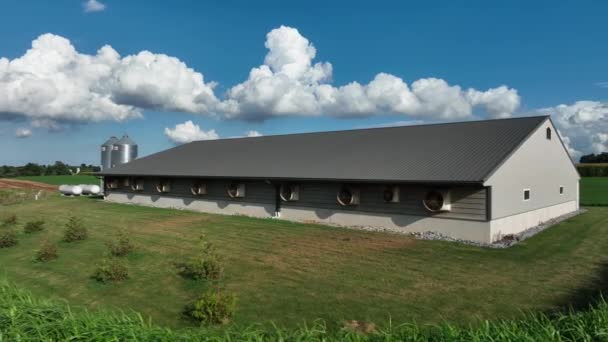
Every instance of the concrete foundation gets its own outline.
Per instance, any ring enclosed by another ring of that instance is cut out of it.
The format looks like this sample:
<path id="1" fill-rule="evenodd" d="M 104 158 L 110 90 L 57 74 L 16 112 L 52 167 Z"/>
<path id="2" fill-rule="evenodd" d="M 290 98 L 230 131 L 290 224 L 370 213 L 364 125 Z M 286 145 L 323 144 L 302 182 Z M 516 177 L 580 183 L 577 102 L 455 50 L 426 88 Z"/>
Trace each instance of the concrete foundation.
<path id="1" fill-rule="evenodd" d="M 509 234 L 515 234 L 537 225 L 552 218 L 577 210 L 578 206 L 575 200 L 556 205 L 490 221 L 479 221 L 460 219 L 388 214 L 294 207 L 281 208 L 280 218 L 286 220 L 307 223 L 317 223 L 373 230 L 383 230 L 401 233 L 409 233 L 433 231 L 452 238 L 487 243 L 492 243 Z M 165 208 L 185 209 L 211 213 L 233 215 L 237 214 L 254 217 L 267 218 L 275 216 L 275 204 L 267 204 L 183 198 L 155 195 L 116 193 L 110 193 L 105 199 L 111 202 L 142 205 Z"/>
<path id="2" fill-rule="evenodd" d="M 492 220 L 490 223 L 492 241 L 496 241 L 502 239 L 505 235 L 516 234 L 530 228 L 538 225 L 553 218 L 578 210 L 578 201 L 569 201 L 564 203 L 559 204 L 522 213 Z"/>

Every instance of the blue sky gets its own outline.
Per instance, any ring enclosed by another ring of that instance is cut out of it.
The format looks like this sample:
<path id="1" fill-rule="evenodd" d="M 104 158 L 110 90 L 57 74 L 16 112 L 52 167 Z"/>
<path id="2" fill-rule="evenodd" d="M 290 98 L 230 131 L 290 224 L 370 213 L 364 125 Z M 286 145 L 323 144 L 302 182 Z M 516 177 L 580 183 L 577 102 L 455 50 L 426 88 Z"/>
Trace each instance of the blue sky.
<path id="1" fill-rule="evenodd" d="M 118 120 L 117 109 L 91 105 L 90 112 L 99 110 L 95 117 L 79 113 L 74 105 L 67 109 L 38 94 L 45 93 L 45 76 L 53 82 L 69 82 L 84 75 L 69 72 L 59 80 L 40 71 L 46 63 L 45 56 L 3 70 L 0 60 L 0 89 L 12 95 L 0 99 L 0 164 L 47 163 L 59 160 L 99 164 L 98 146 L 110 136 L 127 133 L 140 144 L 140 156 L 174 146 L 165 129 L 181 132 L 176 126 L 189 121 L 199 129 L 195 137 L 237 137 L 253 130 L 265 135 L 283 133 L 357 128 L 408 122 L 436 122 L 550 113 L 575 156 L 605 150 L 608 145 L 608 84 L 608 29 L 605 23 L 608 1 L 515 1 L 488 5 L 488 1 L 370 2 L 307 1 L 293 4 L 283 1 L 252 2 L 248 1 L 99 1 L 93 11 L 85 11 L 85 1 L 3 1 L 0 17 L 0 57 L 10 63 L 24 56 L 34 40 L 46 33 L 67 39 L 79 55 L 95 56 L 101 47 L 108 44 L 123 58 L 145 51 L 175 57 L 186 66 L 166 64 L 145 73 L 139 68 L 111 72 L 113 79 L 124 80 L 126 71 L 138 87 L 132 89 L 103 77 L 87 83 L 97 96 L 106 96 L 130 113 L 125 120 Z M 386 96 L 361 95 L 365 105 L 349 108 L 340 103 L 352 98 L 358 89 L 339 89 L 354 81 L 366 92 L 379 72 L 391 75 L 382 85 L 400 78 L 408 87 L 397 95 L 415 102 L 399 105 Z M 203 75 L 204 83 L 189 84 L 164 91 L 168 80 L 162 76 L 164 70 Z M 172 98 L 156 102 L 159 92 L 140 93 L 151 86 L 159 86 L 160 93 L 174 98 L 197 91 L 213 91 L 212 99 L 191 98 L 177 104 Z M 412 90 L 415 80 L 439 79 L 462 90 L 457 97 L 450 89 L 427 87 L 425 93 Z M 279 90 L 248 83 L 250 70 L 269 65 L 269 83 Z M 40 85 L 14 94 L 7 90 L 22 85 L 23 70 L 32 70 Z M 331 71 L 319 71 L 323 77 L 311 80 L 315 63 L 331 63 Z M 332 105 L 322 101 L 320 84 L 332 86 Z M 62 103 L 74 100 L 59 86 L 54 96 Z M 274 31 L 275 50 L 265 47 L 268 34 L 284 25 L 286 29 Z M 287 98 L 279 89 L 292 87 L 296 96 Z M 282 66 L 291 63 L 308 70 L 295 72 Z M 301 58 L 313 45 L 315 50 L 314 58 Z M 308 108 L 307 96 L 316 97 L 315 108 Z M 437 104 L 435 99 L 447 98 L 453 94 L 455 99 Z M 264 61 L 273 50 L 276 62 Z M 466 92 L 470 87 L 479 93 L 477 98 Z M 64 43 L 53 40 L 49 51 Z M 496 94 L 490 90 L 506 86 Z M 242 83 L 242 90 L 232 88 Z M 297 45 L 307 39 L 308 45 Z"/>

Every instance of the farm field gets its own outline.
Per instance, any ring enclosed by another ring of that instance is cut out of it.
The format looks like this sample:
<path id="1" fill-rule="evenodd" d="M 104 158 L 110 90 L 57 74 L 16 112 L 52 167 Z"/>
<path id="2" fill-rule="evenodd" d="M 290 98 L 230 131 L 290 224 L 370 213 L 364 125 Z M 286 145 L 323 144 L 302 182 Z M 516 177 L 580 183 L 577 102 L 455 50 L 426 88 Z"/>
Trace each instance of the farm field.
<path id="1" fill-rule="evenodd" d="M 581 205 L 587 206 L 600 205 L 604 206 L 608 206 L 608 177 L 582 177 L 580 185 Z"/>
<path id="2" fill-rule="evenodd" d="M 203 283 L 181 279 L 172 264 L 194 253 L 201 233 L 218 246 L 226 269 L 225 288 L 238 297 L 234 322 L 240 325 L 272 321 L 282 326 L 291 327 L 320 318 L 335 324 L 345 320 L 433 323 L 448 321 L 460 324 L 473 323 L 480 319 L 513 318 L 526 311 L 551 312 L 571 305 L 576 308 L 586 307 L 600 290 L 608 291 L 608 208 L 594 207 L 587 213 L 568 220 L 514 247 L 504 250 L 481 248 L 445 242 L 415 240 L 405 236 L 292 223 L 278 220 L 213 215 L 191 212 L 113 204 L 89 198 L 64 198 L 54 195 L 42 201 L 30 201 L 3 207 L 1 215 L 15 214 L 19 217 L 18 229 L 28 220 L 45 219 L 47 228 L 45 232 L 19 235 L 19 245 L 0 250 L 0 275 L 37 296 L 64 299 L 76 307 L 134 310 L 158 324 L 174 327 L 190 326 L 179 315 L 185 305 L 204 289 Z M 136 253 L 128 257 L 131 278 L 122 283 L 102 285 L 89 278 L 96 264 L 106 252 L 105 244 L 121 229 L 125 229 L 139 247 Z M 46 264 L 33 262 L 33 256 L 43 238 L 60 239 L 68 216 L 75 213 L 84 220 L 89 230 L 90 239 L 73 244 L 59 243 L 59 259 Z"/>
<path id="3" fill-rule="evenodd" d="M 99 180 L 95 176 L 87 175 L 77 175 L 73 176 L 69 175 L 61 175 L 59 176 L 32 176 L 16 177 L 15 179 L 32 181 L 54 185 L 59 185 L 66 184 L 70 185 L 87 184 L 100 184 Z"/>

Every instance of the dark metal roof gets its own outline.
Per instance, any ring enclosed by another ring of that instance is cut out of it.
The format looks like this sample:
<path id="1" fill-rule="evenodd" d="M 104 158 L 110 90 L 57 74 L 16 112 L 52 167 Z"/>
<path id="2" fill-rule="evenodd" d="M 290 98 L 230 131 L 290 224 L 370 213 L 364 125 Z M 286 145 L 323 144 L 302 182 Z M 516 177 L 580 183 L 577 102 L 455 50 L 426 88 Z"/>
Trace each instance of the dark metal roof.
<path id="1" fill-rule="evenodd" d="M 497 167 L 548 117 L 538 116 L 519 118 L 408 126 L 340 131 L 198 141 L 176 147 L 103 171 L 100 175 L 128 175 L 194 177 L 212 177 L 281 179 L 363 181 L 402 182 L 452 182 L 475 183 L 482 182 Z"/>

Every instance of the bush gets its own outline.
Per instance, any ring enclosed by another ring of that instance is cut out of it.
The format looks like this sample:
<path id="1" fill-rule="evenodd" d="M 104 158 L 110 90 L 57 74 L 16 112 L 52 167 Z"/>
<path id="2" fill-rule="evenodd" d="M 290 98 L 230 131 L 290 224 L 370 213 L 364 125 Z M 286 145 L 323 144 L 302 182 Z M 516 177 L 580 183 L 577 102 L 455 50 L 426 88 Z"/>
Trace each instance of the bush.
<path id="1" fill-rule="evenodd" d="M 57 247 L 56 243 L 52 242 L 51 241 L 47 239 L 41 244 L 40 248 L 37 252 L 35 258 L 35 260 L 42 262 L 45 262 L 56 259 L 58 256 Z"/>
<path id="2" fill-rule="evenodd" d="M 236 302 L 236 297 L 232 294 L 223 292 L 218 289 L 212 289 L 208 290 L 192 303 L 186 306 L 183 313 L 186 317 L 202 324 L 212 325 L 228 323 L 234 313 Z"/>
<path id="3" fill-rule="evenodd" d="M 118 282 L 124 280 L 128 278 L 128 269 L 126 265 L 118 259 L 114 258 L 108 259 L 103 259 L 98 265 L 92 276 L 92 278 L 100 282 L 106 283 L 109 282 Z"/>
<path id="4" fill-rule="evenodd" d="M 17 244 L 18 240 L 16 234 L 13 230 L 9 229 L 2 229 L 4 230 L 0 230 L 0 248 L 6 248 L 11 247 Z"/>
<path id="5" fill-rule="evenodd" d="M 44 221 L 42 220 L 38 220 L 36 221 L 31 221 L 26 223 L 23 229 L 25 233 L 29 233 L 28 234 L 41 231 L 44 229 Z"/>
<path id="6" fill-rule="evenodd" d="M 201 247 L 199 255 L 185 262 L 180 263 L 176 263 L 176 266 L 180 275 L 187 278 L 198 280 L 202 279 L 215 280 L 219 279 L 222 275 L 223 269 L 221 265 L 220 258 L 214 245 L 210 242 L 205 240 L 205 236 L 201 236 L 200 241 Z"/>
<path id="7" fill-rule="evenodd" d="M 135 245 L 131 241 L 126 232 L 123 231 L 119 232 L 115 241 L 111 241 L 107 243 L 110 253 L 114 256 L 122 257 L 127 255 L 135 249 Z"/>
<path id="8" fill-rule="evenodd" d="M 79 218 L 72 216 L 66 225 L 66 229 L 64 233 L 64 242 L 72 242 L 76 241 L 85 240 L 88 236 L 86 228 L 83 223 Z"/>
<path id="9" fill-rule="evenodd" d="M 216 280 L 220 278 L 223 270 L 219 261 L 219 260 L 212 258 L 193 258 L 195 259 L 182 263 L 175 264 L 180 275 L 186 278 L 198 280 L 205 279 L 212 280 Z"/>
<path id="10" fill-rule="evenodd" d="M 12 226 L 17 224 L 18 220 L 16 215 L 15 214 L 11 214 L 3 219 L 2 221 L 2 225 L 5 226 Z"/>

